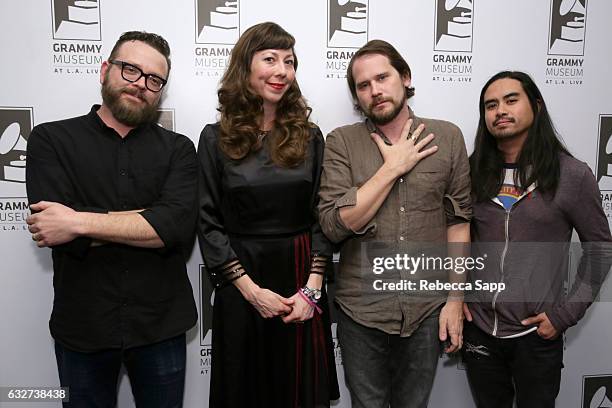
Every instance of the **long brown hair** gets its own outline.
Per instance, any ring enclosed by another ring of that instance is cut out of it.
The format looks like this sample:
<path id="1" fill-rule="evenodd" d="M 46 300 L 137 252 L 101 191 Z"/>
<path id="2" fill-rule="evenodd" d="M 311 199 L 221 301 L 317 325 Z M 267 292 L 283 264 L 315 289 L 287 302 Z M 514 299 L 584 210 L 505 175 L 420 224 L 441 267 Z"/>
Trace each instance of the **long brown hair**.
<path id="1" fill-rule="evenodd" d="M 479 105 L 480 117 L 474 144 L 474 151 L 470 157 L 472 185 L 472 190 L 479 202 L 486 201 L 497 195 L 503 183 L 504 177 L 503 167 L 504 163 L 504 158 L 498 148 L 496 140 L 487 127 L 485 119 L 485 108 L 484 97 L 487 90 L 492 83 L 498 80 L 508 78 L 518 81 L 529 100 L 534 119 L 518 158 L 514 181 L 523 191 L 535 183 L 540 191 L 554 195 L 558 187 L 560 175 L 560 154 L 565 154 L 571 156 L 555 128 L 540 90 L 529 75 L 520 71 L 501 71 L 489 79 L 483 87 L 480 94 Z"/>
<path id="2" fill-rule="evenodd" d="M 220 119 L 220 134 L 219 147 L 232 160 L 241 160 L 251 153 L 259 150 L 262 146 L 258 121 L 263 118 L 263 99 L 253 91 L 249 81 L 252 59 L 256 52 L 267 49 L 291 49 L 294 55 L 294 67 L 297 71 L 298 62 L 293 49 L 295 42 L 295 38 L 276 23 L 266 22 L 251 27 L 242 34 L 231 53 L 229 65 L 221 80 L 218 92 Z M 277 105 L 275 119 L 272 130 L 265 139 L 273 162 L 283 167 L 293 167 L 299 165 L 304 160 L 310 136 L 311 125 L 308 120 L 311 111 L 301 93 L 297 80 L 294 80 Z"/>

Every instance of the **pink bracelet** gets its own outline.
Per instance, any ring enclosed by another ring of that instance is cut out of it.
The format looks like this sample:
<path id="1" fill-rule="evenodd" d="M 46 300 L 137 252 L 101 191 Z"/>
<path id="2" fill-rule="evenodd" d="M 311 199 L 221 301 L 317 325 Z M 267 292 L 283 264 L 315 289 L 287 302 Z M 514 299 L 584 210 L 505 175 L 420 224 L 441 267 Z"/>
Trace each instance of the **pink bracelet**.
<path id="1" fill-rule="evenodd" d="M 320 314 L 322 314 L 322 311 L 320 307 L 310 299 L 300 290 L 298 290 L 298 292 L 302 298 L 308 302 L 312 307 L 316 309 L 316 311 Z"/>

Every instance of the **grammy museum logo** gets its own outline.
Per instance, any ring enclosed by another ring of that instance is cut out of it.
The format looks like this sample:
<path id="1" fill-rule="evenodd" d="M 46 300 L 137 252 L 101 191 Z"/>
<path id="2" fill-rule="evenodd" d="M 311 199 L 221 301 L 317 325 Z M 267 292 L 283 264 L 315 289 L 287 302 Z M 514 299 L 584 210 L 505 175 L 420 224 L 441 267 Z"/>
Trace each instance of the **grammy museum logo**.
<path id="1" fill-rule="evenodd" d="M 551 0 L 550 9 L 548 40 L 548 53 L 546 61 L 546 83 L 552 85 L 568 85 L 577 86 L 582 85 L 584 74 L 584 54 L 586 35 L 587 13 L 587 0 Z"/>
<path id="2" fill-rule="evenodd" d="M 325 56 L 326 68 L 326 78 L 346 78 L 346 74 L 349 62 L 356 51 L 368 41 L 369 12 L 369 7 L 368 0 L 353 1 L 351 0 L 327 0 L 327 47 Z"/>
<path id="3" fill-rule="evenodd" d="M 33 109 L 29 107 L 0 107 L 0 232 L 13 231 L 23 231 L 28 229 L 25 220 L 29 213 L 29 209 L 25 185 L 26 177 L 27 141 L 33 126 Z"/>
<path id="4" fill-rule="evenodd" d="M 207 77 L 218 77 L 222 76 L 229 62 L 230 53 L 240 34 L 240 1 L 206 0 L 195 0 L 195 33 L 194 66 L 196 76 Z"/>
<path id="5" fill-rule="evenodd" d="M 102 46 L 101 39 L 101 25 L 100 0 L 52 0 L 52 14 L 53 42 L 52 47 L 53 73 L 67 75 L 98 74 L 103 59 L 101 53 Z"/>
<path id="6" fill-rule="evenodd" d="M 210 375 L 210 371 L 212 359 L 212 347 L 211 343 L 212 337 L 212 324 L 214 297 L 215 291 L 209 277 L 205 265 L 199 264 L 199 306 L 200 350 L 200 375 Z"/>
<path id="7" fill-rule="evenodd" d="M 603 209 L 608 219 L 609 223 L 612 222 L 612 114 L 608 115 L 603 114 L 599 116 L 599 126 L 598 149 L 597 155 L 596 176 L 600 191 Z"/>
<path id="8" fill-rule="evenodd" d="M 434 24 L 435 28 L 433 54 L 432 77 L 434 81 L 453 83 L 471 83 L 472 75 L 473 20 L 474 0 L 436 0 L 436 11 Z"/>

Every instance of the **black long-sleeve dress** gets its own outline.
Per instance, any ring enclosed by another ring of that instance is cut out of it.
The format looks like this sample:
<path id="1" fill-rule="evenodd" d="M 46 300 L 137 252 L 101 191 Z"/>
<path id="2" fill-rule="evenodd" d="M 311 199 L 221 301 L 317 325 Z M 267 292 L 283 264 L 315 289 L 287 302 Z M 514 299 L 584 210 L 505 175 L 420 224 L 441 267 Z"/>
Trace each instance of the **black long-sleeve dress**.
<path id="1" fill-rule="evenodd" d="M 315 313 L 313 318 L 304 324 L 284 324 L 280 318 L 264 319 L 232 284 L 224 284 L 223 277 L 229 265 L 240 264 L 255 283 L 288 298 L 307 283 L 313 255 L 331 257 L 331 245 L 321 232 L 316 212 L 324 142 L 320 130 L 314 127 L 305 162 L 295 168 L 282 168 L 272 163 L 266 146 L 241 161 L 234 161 L 227 158 L 218 148 L 219 124 L 207 125 L 201 133 L 198 150 L 200 166 L 200 207 L 199 240 L 203 258 L 216 289 L 213 311 L 212 338 L 212 367 L 210 391 L 210 407 L 302 407 L 328 407 L 330 400 L 339 398 L 329 318 L 328 301 L 324 291 L 320 304 L 324 314 Z"/>

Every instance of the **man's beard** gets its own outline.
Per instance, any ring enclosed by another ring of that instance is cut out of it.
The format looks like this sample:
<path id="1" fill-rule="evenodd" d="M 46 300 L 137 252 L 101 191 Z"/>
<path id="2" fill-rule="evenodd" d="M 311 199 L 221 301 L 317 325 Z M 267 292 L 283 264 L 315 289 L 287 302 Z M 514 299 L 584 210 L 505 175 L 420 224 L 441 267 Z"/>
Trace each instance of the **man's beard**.
<path id="1" fill-rule="evenodd" d="M 157 119 L 160 100 L 152 104 L 147 101 L 139 90 L 134 88 L 124 87 L 113 88 L 110 84 L 107 78 L 102 85 L 101 92 L 103 102 L 109 109 L 117 121 L 127 126 L 134 127 L 148 123 L 154 123 Z M 121 99 L 122 93 L 126 93 L 136 97 L 142 100 L 143 104 L 140 106 Z"/>
<path id="2" fill-rule="evenodd" d="M 515 137 L 519 134 L 515 131 L 505 130 L 501 130 L 503 131 L 496 131 L 490 132 L 492 136 L 496 139 L 509 139 Z"/>
<path id="3" fill-rule="evenodd" d="M 381 102 L 381 100 L 375 100 L 370 104 L 369 108 L 364 110 L 365 115 L 377 125 L 385 125 L 389 123 L 397 117 L 405 105 L 406 103 L 406 97 L 404 96 L 401 101 L 397 104 L 391 99 L 383 99 L 385 101 L 393 103 L 393 108 L 391 111 L 378 113 L 374 113 L 373 106 Z"/>

